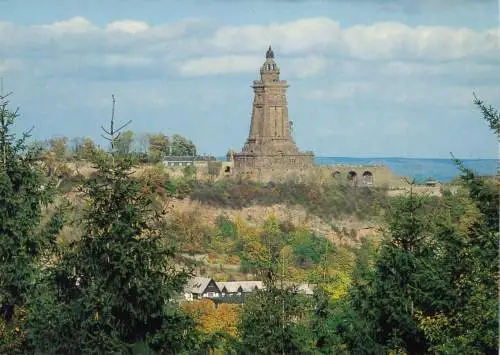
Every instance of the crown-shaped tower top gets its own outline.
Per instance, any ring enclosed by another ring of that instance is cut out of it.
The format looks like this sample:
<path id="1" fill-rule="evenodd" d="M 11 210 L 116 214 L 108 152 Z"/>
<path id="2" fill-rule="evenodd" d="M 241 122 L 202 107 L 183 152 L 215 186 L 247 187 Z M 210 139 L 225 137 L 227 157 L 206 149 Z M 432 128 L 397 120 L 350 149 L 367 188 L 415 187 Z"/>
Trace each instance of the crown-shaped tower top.
<path id="1" fill-rule="evenodd" d="M 272 58 L 273 60 L 274 58 L 274 53 L 272 49 L 271 45 L 270 45 L 266 53 L 266 59 Z"/>
<path id="2" fill-rule="evenodd" d="M 266 60 L 262 66 L 260 71 L 261 75 L 261 80 L 268 82 L 275 82 L 279 81 L 279 76 L 280 70 L 274 59 L 274 53 L 270 45 L 266 53 Z"/>

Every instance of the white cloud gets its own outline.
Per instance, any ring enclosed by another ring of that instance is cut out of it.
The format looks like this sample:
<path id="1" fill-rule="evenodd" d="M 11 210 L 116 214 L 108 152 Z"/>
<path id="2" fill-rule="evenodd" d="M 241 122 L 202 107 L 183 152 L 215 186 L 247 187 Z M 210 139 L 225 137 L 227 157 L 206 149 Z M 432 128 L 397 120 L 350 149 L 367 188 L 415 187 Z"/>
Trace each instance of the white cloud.
<path id="1" fill-rule="evenodd" d="M 251 25 L 243 26 L 231 26 L 223 27 L 217 30 L 213 38 L 213 43 L 216 48 L 231 52 L 245 52 L 260 53 L 267 44 L 274 44 L 282 53 L 287 54 L 307 51 L 312 49 L 316 52 L 321 52 L 328 46 L 338 41 L 339 33 L 339 23 L 329 18 L 321 17 L 317 18 L 300 19 L 296 21 L 280 24 L 272 24 L 268 26 Z"/>
<path id="2" fill-rule="evenodd" d="M 182 75 L 191 76 L 203 76 L 242 73 L 253 73 L 256 80 L 257 78 L 259 69 L 264 60 L 263 56 L 239 55 L 228 55 L 226 56 L 203 57 L 185 61 L 178 64 L 178 70 Z M 286 73 L 286 78 L 303 78 L 320 73 L 330 63 L 327 59 L 319 57 L 302 57 L 298 58 L 293 58 L 288 61 L 284 62 L 280 70 Z"/>
<path id="3" fill-rule="evenodd" d="M 68 20 L 58 21 L 48 25 L 34 26 L 36 30 L 37 27 L 58 33 L 84 33 L 96 29 L 96 27 L 89 21 L 81 16 L 77 16 L 69 19 Z"/>
<path id="4" fill-rule="evenodd" d="M 333 87 L 322 89 L 316 89 L 304 94 L 303 97 L 306 99 L 316 101 L 343 100 L 351 98 L 359 94 L 371 91 L 373 89 L 371 84 L 367 83 L 338 83 Z"/>
<path id="5" fill-rule="evenodd" d="M 498 28 L 481 31 L 476 31 L 465 28 L 457 28 L 437 26 L 424 26 L 412 27 L 396 22 L 385 22 L 341 28 L 338 22 L 324 17 L 319 17 L 299 20 L 282 24 L 273 24 L 266 26 L 253 25 L 236 27 L 221 27 L 214 35 L 213 42 L 216 47 L 225 51 L 241 53 L 246 52 L 254 53 L 261 50 L 269 43 L 275 44 L 280 53 L 287 54 L 302 53 L 330 53 L 335 52 L 349 55 L 355 58 L 364 59 L 416 58 L 436 60 L 445 60 L 467 58 L 494 58 L 498 55 L 500 38 Z"/>
<path id="6" fill-rule="evenodd" d="M 166 75 L 191 77 L 232 74 L 246 74 L 248 79 L 242 79 L 242 85 L 258 77 L 258 71 L 268 45 L 273 44 L 283 79 L 291 79 L 295 89 L 297 81 L 305 80 L 298 86 L 302 98 L 319 101 L 344 100 L 369 94 L 386 102 L 392 100 L 401 104 L 428 103 L 437 99 L 431 95 L 436 92 L 440 100 L 457 105 L 463 99 L 466 104 L 473 87 L 481 86 L 484 81 L 496 87 L 491 78 L 499 75 L 500 28 L 477 31 L 471 29 L 436 26 L 410 26 L 396 22 L 384 22 L 342 28 L 337 20 L 326 17 L 307 18 L 289 22 L 264 25 L 251 25 L 214 27 L 212 22 L 202 19 L 188 19 L 157 25 L 131 19 L 117 20 L 99 27 L 83 17 L 74 18 L 45 25 L 19 26 L 6 22 L 0 22 L 0 47 L 9 54 L 0 61 L 0 72 L 23 72 L 43 79 L 60 77 L 83 78 L 88 81 L 119 81 L 164 80 Z M 305 85 L 311 86 L 312 90 L 305 89 Z"/>
<path id="7" fill-rule="evenodd" d="M 204 57 L 186 61 L 180 64 L 179 67 L 180 72 L 184 75 L 191 76 L 196 76 L 213 75 L 228 74 L 254 71 L 261 65 L 262 59 L 261 57 L 244 56 L 232 55 L 234 56 L 208 57 Z"/>
<path id="8" fill-rule="evenodd" d="M 121 31 L 132 34 L 149 30 L 150 26 L 146 23 L 142 21 L 127 20 L 123 20 L 121 21 L 114 21 L 110 23 L 106 26 L 106 29 L 110 31 Z"/>
<path id="9" fill-rule="evenodd" d="M 287 75 L 287 77 L 294 78 L 292 77 L 303 78 L 315 75 L 325 70 L 328 65 L 331 61 L 323 57 L 311 56 L 300 58 L 295 58 L 288 61 L 288 63 L 284 63 L 282 69 Z"/>
<path id="10" fill-rule="evenodd" d="M 5 22 L 0 22 L 0 48 L 6 48 L 11 57 L 21 57 L 27 53 L 37 53 L 37 60 L 48 56 L 55 66 L 69 53 L 80 57 L 80 63 L 91 54 L 133 57 L 129 62 L 150 63 L 164 61 L 162 65 L 169 66 L 184 75 L 205 75 L 256 71 L 263 60 L 263 56 L 268 44 L 273 44 L 279 65 L 287 71 L 287 76 L 301 78 L 317 74 L 328 69 L 330 61 L 337 57 L 376 61 L 399 61 L 403 63 L 420 60 L 420 65 L 446 60 L 498 60 L 500 49 L 500 28 L 478 31 L 469 29 L 434 26 L 422 26 L 412 27 L 396 22 L 387 22 L 347 27 L 341 27 L 338 21 L 325 17 L 307 18 L 289 22 L 263 25 L 228 26 L 213 28 L 209 21 L 201 19 L 187 19 L 162 25 L 153 26 L 145 22 L 130 19 L 114 21 L 100 27 L 82 17 L 75 17 L 70 19 L 46 25 L 30 26 L 18 26 Z M 115 64 L 120 66 L 128 60 L 115 58 L 102 61 L 106 67 Z"/>
<path id="11" fill-rule="evenodd" d="M 173 41 L 189 36 L 190 32 L 206 26 L 206 21 L 199 19 L 187 19 L 156 26 L 151 26 L 145 22 L 132 20 L 119 20 L 111 22 L 101 28 L 83 17 L 75 17 L 67 20 L 44 25 L 20 26 L 6 22 L 0 22 L 0 46 L 19 52 L 29 50 L 36 47 L 42 54 L 44 50 L 50 53 L 54 48 L 49 47 L 56 45 L 60 49 L 72 48 L 82 53 L 114 51 L 118 49 L 122 51 L 133 51 L 140 50 L 146 52 L 152 52 L 160 48 L 164 53 L 169 50 Z"/>
<path id="12" fill-rule="evenodd" d="M 364 59 L 375 59 L 380 58 L 385 59 L 390 58 L 396 54 L 404 51 L 406 46 L 411 45 L 412 41 L 412 31 L 408 26 L 398 23 L 380 23 L 370 26 L 361 25 L 348 28 L 342 31 L 342 44 L 344 51 L 354 57 Z"/>

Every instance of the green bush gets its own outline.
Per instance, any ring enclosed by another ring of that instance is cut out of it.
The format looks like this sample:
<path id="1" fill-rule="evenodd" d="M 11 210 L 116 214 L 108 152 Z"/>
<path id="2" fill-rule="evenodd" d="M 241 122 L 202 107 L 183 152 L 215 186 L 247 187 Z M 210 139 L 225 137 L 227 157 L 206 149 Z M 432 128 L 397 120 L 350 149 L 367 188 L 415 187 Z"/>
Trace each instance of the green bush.
<path id="1" fill-rule="evenodd" d="M 177 187 L 174 181 L 173 181 L 169 178 L 165 179 L 163 186 L 166 194 L 166 195 L 170 197 L 175 197 L 177 194 Z"/>
<path id="2" fill-rule="evenodd" d="M 221 233 L 221 235 L 225 238 L 234 240 L 237 239 L 237 230 L 236 226 L 231 220 L 224 216 L 221 215 L 217 217 L 216 223 Z"/>
<path id="3" fill-rule="evenodd" d="M 85 181 L 85 177 L 81 175 L 76 175 L 65 178 L 62 179 L 61 182 L 58 187 L 58 191 L 62 193 L 66 193 L 70 192 L 75 188 L 82 185 Z"/>
<path id="4" fill-rule="evenodd" d="M 310 232 L 297 232 L 292 235 L 290 244 L 293 249 L 296 260 L 296 267 L 310 267 L 315 264 L 319 264 L 328 250 L 334 249 L 334 246 L 325 238 Z"/>

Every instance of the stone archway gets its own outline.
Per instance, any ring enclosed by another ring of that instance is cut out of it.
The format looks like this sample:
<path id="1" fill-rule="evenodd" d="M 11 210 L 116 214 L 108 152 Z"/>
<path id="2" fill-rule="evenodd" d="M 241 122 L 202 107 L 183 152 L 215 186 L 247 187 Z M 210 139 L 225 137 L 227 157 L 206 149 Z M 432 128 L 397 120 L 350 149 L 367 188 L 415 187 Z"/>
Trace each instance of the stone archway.
<path id="1" fill-rule="evenodd" d="M 362 176 L 363 183 L 366 185 L 373 185 L 373 174 L 369 171 L 365 171 Z"/>
<path id="2" fill-rule="evenodd" d="M 357 173 L 354 171 L 349 171 L 347 175 L 347 179 L 350 181 L 358 179 L 357 178 Z"/>
<path id="3" fill-rule="evenodd" d="M 347 180 L 350 184 L 355 185 L 357 184 L 357 173 L 354 171 L 349 171 L 347 175 Z"/>

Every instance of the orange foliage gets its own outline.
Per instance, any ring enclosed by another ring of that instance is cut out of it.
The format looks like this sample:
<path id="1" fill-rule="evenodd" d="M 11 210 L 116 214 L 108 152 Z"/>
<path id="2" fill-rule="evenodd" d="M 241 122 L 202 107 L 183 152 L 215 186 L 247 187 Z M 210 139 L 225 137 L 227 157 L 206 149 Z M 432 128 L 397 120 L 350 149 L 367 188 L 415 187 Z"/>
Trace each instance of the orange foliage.
<path id="1" fill-rule="evenodd" d="M 203 225 L 200 219 L 198 211 L 185 212 L 175 211 L 172 216 L 170 227 L 172 231 L 177 237 L 178 245 L 181 251 L 191 253 L 203 252 L 203 240 L 205 227 Z"/>
<path id="2" fill-rule="evenodd" d="M 238 321 L 241 306 L 236 304 L 221 304 L 216 308 L 215 303 L 207 298 L 190 302 L 183 302 L 181 305 L 181 310 L 192 317 L 197 321 L 199 330 L 209 334 L 219 331 L 225 332 L 232 336 L 236 336 L 236 325 Z"/>

